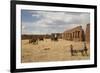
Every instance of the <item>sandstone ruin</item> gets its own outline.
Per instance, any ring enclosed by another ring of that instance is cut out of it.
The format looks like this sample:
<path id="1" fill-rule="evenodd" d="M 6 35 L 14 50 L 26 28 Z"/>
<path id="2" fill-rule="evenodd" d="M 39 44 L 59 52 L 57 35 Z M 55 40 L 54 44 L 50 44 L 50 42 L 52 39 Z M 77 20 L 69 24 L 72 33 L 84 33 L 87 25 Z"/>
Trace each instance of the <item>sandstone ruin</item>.
<path id="1" fill-rule="evenodd" d="M 71 41 L 83 41 L 90 42 L 90 24 L 87 24 L 86 29 L 86 31 L 82 29 L 82 26 L 79 26 L 69 30 L 63 32 L 62 37 L 63 39 Z"/>
<path id="2" fill-rule="evenodd" d="M 29 39 L 37 37 L 38 38 L 42 38 L 40 37 L 49 39 L 54 38 L 54 34 L 55 36 L 56 34 L 58 39 L 62 39 L 72 41 L 83 41 L 90 42 L 90 24 L 87 24 L 86 26 L 86 30 L 83 30 L 82 26 L 78 26 L 69 30 L 67 30 L 61 33 L 54 33 L 41 35 L 22 35 L 22 40 L 25 39 Z"/>

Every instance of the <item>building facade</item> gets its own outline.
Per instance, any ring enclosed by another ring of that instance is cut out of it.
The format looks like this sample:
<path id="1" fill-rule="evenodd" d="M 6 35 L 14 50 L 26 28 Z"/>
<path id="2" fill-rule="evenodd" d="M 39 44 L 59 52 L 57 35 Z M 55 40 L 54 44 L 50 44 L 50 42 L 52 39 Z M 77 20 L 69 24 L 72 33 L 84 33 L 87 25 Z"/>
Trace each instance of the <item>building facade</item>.
<path id="1" fill-rule="evenodd" d="M 34 38 L 39 38 L 37 39 L 41 38 L 45 39 L 43 38 L 48 39 L 55 39 L 53 38 L 57 37 L 57 39 L 62 39 L 72 41 L 83 41 L 90 42 L 90 24 L 87 24 L 86 26 L 86 30 L 84 30 L 83 31 L 82 26 L 78 26 L 69 30 L 67 30 L 61 33 L 55 33 L 40 35 L 22 35 L 22 40 Z"/>
<path id="2" fill-rule="evenodd" d="M 83 31 L 82 26 L 77 26 L 79 27 L 76 27 L 70 30 L 64 31 L 62 35 L 62 38 L 66 40 L 73 41 L 84 41 L 85 40 L 84 29 Z"/>

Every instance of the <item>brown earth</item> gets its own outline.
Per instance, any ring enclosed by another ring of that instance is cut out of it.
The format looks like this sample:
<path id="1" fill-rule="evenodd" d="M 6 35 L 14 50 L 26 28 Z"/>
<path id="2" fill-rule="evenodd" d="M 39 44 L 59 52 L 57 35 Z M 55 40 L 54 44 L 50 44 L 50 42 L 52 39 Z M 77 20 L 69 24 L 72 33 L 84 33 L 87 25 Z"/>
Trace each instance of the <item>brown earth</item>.
<path id="1" fill-rule="evenodd" d="M 22 53 L 21 57 L 21 61 L 22 63 L 33 62 L 40 62 L 55 61 L 61 61 L 76 60 L 85 60 L 90 58 L 90 44 L 88 43 L 86 43 L 86 45 L 88 49 L 88 56 L 82 56 L 80 52 L 76 54 L 79 54 L 76 56 L 71 56 L 70 49 L 70 45 L 72 44 L 74 49 L 81 49 L 83 45 L 83 42 L 68 41 L 61 39 L 60 39 L 57 41 L 51 41 L 50 39 L 46 39 L 43 41 L 38 41 L 38 44 L 32 44 L 34 43 L 29 44 L 29 40 L 22 40 L 22 44 L 21 55 Z"/>

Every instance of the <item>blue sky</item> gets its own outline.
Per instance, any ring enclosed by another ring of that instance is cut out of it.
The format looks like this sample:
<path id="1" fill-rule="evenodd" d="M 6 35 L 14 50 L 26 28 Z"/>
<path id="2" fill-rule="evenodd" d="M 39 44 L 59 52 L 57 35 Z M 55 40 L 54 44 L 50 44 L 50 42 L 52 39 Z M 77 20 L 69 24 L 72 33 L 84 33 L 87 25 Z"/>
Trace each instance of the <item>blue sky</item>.
<path id="1" fill-rule="evenodd" d="M 62 12 L 56 11 L 58 12 L 54 11 L 43 11 L 27 10 L 21 10 L 21 18 L 22 22 L 21 20 L 22 26 L 22 34 L 44 34 L 59 33 L 57 32 L 61 33 L 65 31 L 66 30 L 68 30 L 77 26 L 82 25 L 84 30 L 87 23 L 88 24 L 90 21 L 90 15 L 89 13 L 75 12 Z"/>

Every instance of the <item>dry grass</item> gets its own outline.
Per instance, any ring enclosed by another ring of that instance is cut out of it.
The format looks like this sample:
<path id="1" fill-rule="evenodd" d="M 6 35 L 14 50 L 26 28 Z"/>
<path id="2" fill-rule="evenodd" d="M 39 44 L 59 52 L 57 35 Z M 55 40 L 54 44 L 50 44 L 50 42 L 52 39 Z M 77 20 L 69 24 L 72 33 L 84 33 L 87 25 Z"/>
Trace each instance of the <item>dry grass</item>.
<path id="1" fill-rule="evenodd" d="M 89 45 L 91 44 L 86 44 L 86 45 L 88 49 L 88 56 L 82 56 L 81 53 L 77 53 L 79 54 L 76 56 L 71 56 L 70 49 L 70 45 L 72 44 L 75 50 L 76 49 L 81 49 L 83 44 L 83 42 L 78 42 L 68 41 L 60 39 L 58 40 L 60 41 L 51 41 L 50 39 L 46 39 L 43 41 L 39 41 L 38 44 L 31 44 L 33 43 L 29 44 L 28 41 L 30 40 L 22 40 L 22 50 L 21 48 L 22 52 L 21 59 L 22 63 L 31 62 L 39 62 L 54 61 L 60 61 L 75 60 L 82 60 L 89 59 L 90 55 L 90 49 L 89 51 L 90 47 Z"/>

